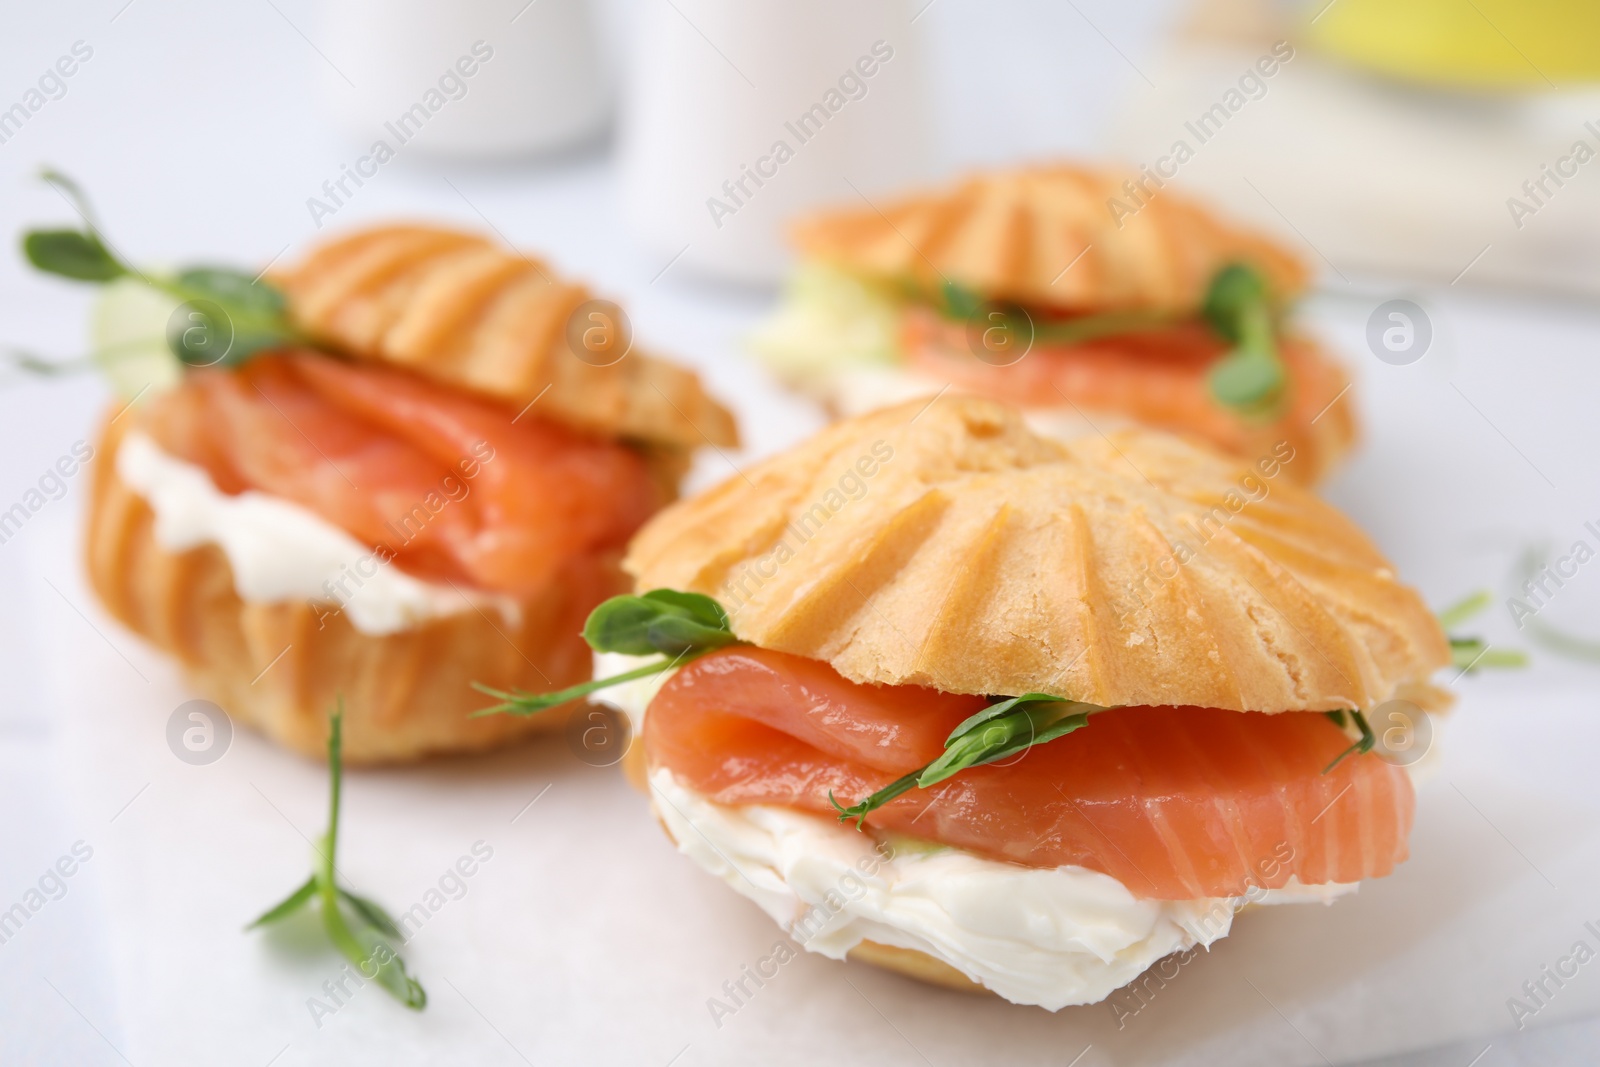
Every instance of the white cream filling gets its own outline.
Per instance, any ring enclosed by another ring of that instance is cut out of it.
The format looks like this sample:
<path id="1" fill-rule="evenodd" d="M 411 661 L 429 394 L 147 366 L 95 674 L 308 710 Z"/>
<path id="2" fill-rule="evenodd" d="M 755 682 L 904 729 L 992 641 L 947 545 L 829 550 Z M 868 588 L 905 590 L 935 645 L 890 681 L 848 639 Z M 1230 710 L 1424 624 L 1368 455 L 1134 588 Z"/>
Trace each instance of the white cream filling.
<path id="1" fill-rule="evenodd" d="M 653 807 L 685 854 L 753 901 L 808 950 L 840 959 L 863 940 L 920 951 L 944 962 L 1007 999 L 1051 1009 L 1100 1001 L 1167 955 L 1226 936 L 1238 905 L 1328 901 L 1356 889 L 1354 885 L 1301 886 L 1297 883 L 1239 898 L 1162 901 L 1138 899 L 1115 878 L 1079 867 L 1030 868 L 981 857 L 961 849 L 893 836 L 883 841 L 831 819 L 777 806 L 718 804 L 678 782 L 667 768 L 657 768 L 650 776 Z M 647 705 L 675 670 L 608 689 L 600 697 L 629 715 L 636 730 L 642 727 Z M 636 667 L 651 658 L 602 653 L 595 658 L 597 678 Z"/>
<path id="2" fill-rule="evenodd" d="M 301 599 L 341 609 L 358 631 L 375 636 L 405 631 L 433 619 L 487 606 L 497 609 L 511 626 L 517 624 L 521 611 L 515 599 L 422 581 L 379 559 L 375 551 L 328 521 L 297 504 L 252 489 L 233 496 L 220 491 L 205 470 L 167 454 L 146 435 L 135 431 L 125 436 L 116 453 L 117 475 L 148 503 L 155 515 L 154 532 L 157 543 L 170 552 L 182 552 L 207 543 L 218 545 L 230 564 L 236 592 L 243 600 L 262 604 Z"/>
<path id="3" fill-rule="evenodd" d="M 959 849 L 888 840 L 886 859 L 875 838 L 836 821 L 777 806 L 717 804 L 678 783 L 666 768 L 657 768 L 650 777 L 654 808 L 684 853 L 760 907 L 808 950 L 839 960 L 863 940 L 919 951 L 941 960 L 1010 1001 L 1053 1009 L 1100 1001 L 1170 953 L 1213 941 L 1227 933 L 1234 913 L 1231 901 L 1141 901 L 1113 877 L 1078 867 L 1028 868 L 983 858 Z"/>
<path id="4" fill-rule="evenodd" d="M 663 672 L 611 686 L 594 694 L 590 699 L 614 707 L 629 717 L 633 738 L 641 737 L 647 707 L 661 688 L 680 668 L 673 668 Z M 606 678 L 625 673 L 661 659 L 660 655 L 638 656 L 612 652 L 595 653 L 593 664 L 593 677 L 597 679 Z"/>

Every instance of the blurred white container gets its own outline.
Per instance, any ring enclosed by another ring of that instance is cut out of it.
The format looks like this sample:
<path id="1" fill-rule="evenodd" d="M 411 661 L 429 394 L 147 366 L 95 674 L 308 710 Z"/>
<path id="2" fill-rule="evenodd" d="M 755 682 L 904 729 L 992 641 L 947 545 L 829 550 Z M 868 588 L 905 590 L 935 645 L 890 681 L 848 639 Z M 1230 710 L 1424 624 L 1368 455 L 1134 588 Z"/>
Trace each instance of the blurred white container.
<path id="1" fill-rule="evenodd" d="M 333 117 L 355 139 L 385 138 L 395 148 L 396 135 L 415 138 L 415 150 L 435 155 L 508 156 L 558 149 L 597 134 L 609 116 L 610 96 L 586 0 L 324 0 L 320 41 L 336 71 L 328 71 L 326 94 Z"/>
<path id="2" fill-rule="evenodd" d="M 807 209 L 826 204 L 858 204 L 927 177 L 931 157 L 927 106 L 911 5 L 894 0 L 782 0 L 765 3 L 731 0 L 647 0 L 642 7 L 622 116 L 620 153 L 625 206 L 636 231 L 654 253 L 724 279 L 766 283 L 780 279 L 791 259 L 783 235 L 786 222 Z"/>

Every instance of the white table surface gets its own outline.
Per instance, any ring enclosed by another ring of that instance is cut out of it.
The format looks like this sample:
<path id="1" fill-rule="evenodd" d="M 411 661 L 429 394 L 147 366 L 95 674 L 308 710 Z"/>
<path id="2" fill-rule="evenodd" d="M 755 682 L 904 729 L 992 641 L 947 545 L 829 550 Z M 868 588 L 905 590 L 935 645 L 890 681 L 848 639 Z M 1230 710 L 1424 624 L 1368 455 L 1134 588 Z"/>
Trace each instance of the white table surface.
<path id="1" fill-rule="evenodd" d="M 314 233 L 303 203 L 352 147 L 319 119 L 315 53 L 300 32 L 316 25 L 310 3 L 111 1 L 73 6 L 9 5 L 0 37 L 0 107 L 79 38 L 97 50 L 61 100 L 53 101 L 0 149 L 0 231 L 68 217 L 64 205 L 30 177 L 46 161 L 84 183 L 119 244 L 144 261 L 205 258 L 262 263 Z M 1436 604 L 1504 578 L 1518 549 L 1533 542 L 1569 543 L 1585 519 L 1600 519 L 1597 471 L 1600 313 L 1570 304 L 1469 289 L 1419 289 L 1354 275 L 1312 301 L 1308 316 L 1356 362 L 1369 445 L 1329 488 Z M 719 393 L 764 416 L 746 425 L 750 456 L 784 446 L 816 422 L 815 412 L 782 394 L 739 356 L 739 339 L 768 307 L 769 294 L 717 287 L 674 271 L 632 242 L 617 214 L 604 146 L 543 163 L 493 166 L 397 164 L 371 183 L 338 222 L 415 213 L 498 230 L 625 302 L 641 337 L 704 368 Z M 919 23 L 935 70 L 942 153 L 949 165 L 1092 148 L 1136 64 L 1148 68 L 1154 33 L 1168 5 L 1080 1 L 1076 7 L 938 0 Z M 64 574 L 87 479 L 80 477 L 0 551 L 0 812 L 0 907 L 8 906 L 77 838 L 116 839 L 120 812 L 86 813 L 65 784 L 81 779 L 86 758 L 50 707 L 63 679 L 45 675 L 73 658 L 36 608 L 73 588 Z M 122 1064 L 125 998 L 104 962 L 109 938 L 101 872 L 91 861 L 0 955 L 0 1063 Z M 20 383 L 0 392 L 0 504 L 10 504 L 89 428 L 106 395 L 95 380 Z M 1563 748 L 1570 722 L 1544 715 L 1526 691 L 1557 692 L 1594 703 L 1600 669 L 1543 657 L 1520 679 L 1468 680 L 1472 715 L 1522 715 L 1537 738 L 1519 748 L 1568 767 L 1593 755 Z M 82 346 L 85 292 L 29 275 L 10 254 L 0 258 L 0 340 L 65 355 Z M 1380 1062 L 1414 1064 L 1592 1063 L 1600 1025 L 1575 1020 L 1509 1037 L 1503 1012 L 1449 1046 Z M 1562 827 L 1600 817 L 1600 786 L 1561 799 L 1548 824 L 1503 818 L 1471 842 L 1486 868 L 1558 863 L 1583 832 L 1562 838 Z M 1433 353 L 1412 368 L 1387 367 L 1369 356 L 1362 337 L 1367 314 L 1384 299 L 1405 293 L 1426 306 L 1438 331 Z M 1550 618 L 1600 634 L 1600 579 L 1585 572 L 1550 610 Z M 1540 947 L 1504 946 L 1506 996 L 1512 994 Z M 631 7 L 620 1 L 603 9 L 613 37 L 625 39 Z M 80 640 L 137 647 L 130 634 L 84 627 Z M 1519 643 L 1500 609 L 1481 628 L 1497 641 Z M 1560 908 L 1600 898 L 1592 884 L 1566 887 Z M 277 1047 L 238 1048 L 236 1062 L 267 1063 Z M 891 1043 L 872 1062 L 921 1062 Z M 184 982 L 158 992 L 181 1001 Z M 701 477 L 727 473 L 710 460 Z M 129 704 L 148 699 L 130 684 Z"/>

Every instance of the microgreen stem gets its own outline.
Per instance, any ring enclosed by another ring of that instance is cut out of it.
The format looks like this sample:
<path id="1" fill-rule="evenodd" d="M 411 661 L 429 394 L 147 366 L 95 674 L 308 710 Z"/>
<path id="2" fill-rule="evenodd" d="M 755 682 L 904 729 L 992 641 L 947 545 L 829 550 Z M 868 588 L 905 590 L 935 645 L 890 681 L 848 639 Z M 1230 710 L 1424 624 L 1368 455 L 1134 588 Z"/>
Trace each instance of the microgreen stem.
<path id="1" fill-rule="evenodd" d="M 1349 756 L 1368 753 L 1376 745 L 1376 737 L 1363 713 L 1355 709 L 1344 709 L 1326 712 L 1327 716 L 1344 730 L 1348 729 L 1349 724 L 1352 720 L 1361 737 L 1336 757 L 1322 772 L 1325 776 L 1332 771 Z"/>
<path id="2" fill-rule="evenodd" d="M 328 827 L 315 849 L 316 855 L 312 875 L 290 895 L 257 918 L 246 929 L 272 924 L 294 914 L 315 898 L 328 941 L 367 979 L 374 980 L 406 1007 L 421 1011 L 427 1000 L 423 987 L 407 973 L 403 962 L 385 937 L 401 937 L 399 928 L 381 907 L 338 886 L 336 860 L 342 792 L 342 725 L 344 710 L 341 696 L 330 719 L 328 750 L 330 788 Z M 357 921 L 353 924 L 342 908 L 347 902 Z"/>
<path id="3" fill-rule="evenodd" d="M 829 799 L 843 821 L 854 817 L 860 830 L 867 814 L 914 788 L 927 788 L 970 768 L 996 762 L 1061 737 L 1087 725 L 1090 716 L 1107 709 L 1040 693 L 1032 693 L 996 701 L 957 725 L 945 741 L 945 752 L 933 761 L 878 790 L 853 806 L 845 807 L 829 791 Z"/>
<path id="4" fill-rule="evenodd" d="M 693 660 L 704 652 L 693 655 L 661 659 L 620 674 L 583 683 L 550 693 L 538 694 L 502 691 L 474 683 L 474 689 L 501 700 L 500 704 L 477 710 L 470 715 L 475 718 L 500 713 L 530 715 L 587 696 L 602 689 L 653 675 Z"/>
<path id="5" fill-rule="evenodd" d="M 1440 611 L 1437 616 L 1441 628 L 1448 630 L 1477 615 L 1492 603 L 1492 594 L 1487 590 L 1480 590 Z"/>
<path id="6" fill-rule="evenodd" d="M 1037 343 L 1054 344 L 1073 344 L 1110 336 L 1154 332 L 1169 328 L 1180 321 L 1180 317 L 1168 313 L 1149 311 L 1128 311 L 1089 315 L 1063 320 L 1046 320 L 1035 324 L 1034 338 Z"/>
<path id="7" fill-rule="evenodd" d="M 614 652 L 637 656 L 660 653 L 663 658 L 615 676 L 593 680 L 545 694 L 507 692 L 473 682 L 474 689 L 500 699 L 502 703 L 471 713 L 476 717 L 505 712 L 524 716 L 544 711 L 608 687 L 656 674 L 686 663 L 716 649 L 739 643 L 732 631 L 730 619 L 720 604 L 708 595 L 657 588 L 641 595 L 622 595 L 609 598 L 590 612 L 582 632 L 585 641 L 595 652 Z"/>
<path id="8" fill-rule="evenodd" d="M 330 734 L 328 746 L 330 775 L 330 787 L 328 828 L 323 838 L 319 865 L 321 887 L 326 894 L 332 894 L 335 889 L 335 868 L 342 789 L 342 736 L 343 704 L 342 695 L 338 701 L 337 712 L 330 718 Z"/>

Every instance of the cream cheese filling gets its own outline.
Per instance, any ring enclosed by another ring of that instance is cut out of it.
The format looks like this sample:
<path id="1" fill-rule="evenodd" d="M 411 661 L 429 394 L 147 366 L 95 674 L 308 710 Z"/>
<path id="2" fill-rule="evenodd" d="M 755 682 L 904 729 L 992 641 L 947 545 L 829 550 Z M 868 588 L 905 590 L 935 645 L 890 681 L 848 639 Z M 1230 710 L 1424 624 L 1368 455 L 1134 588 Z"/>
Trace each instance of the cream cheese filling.
<path id="1" fill-rule="evenodd" d="M 1100 1001 L 1168 954 L 1216 940 L 1228 932 L 1234 910 L 1229 902 L 1139 900 L 1115 878 L 1079 867 L 1028 868 L 983 858 L 960 849 L 878 838 L 829 819 L 777 806 L 717 804 L 679 783 L 667 768 L 656 768 L 649 778 L 655 810 L 684 853 L 754 902 L 806 949 L 839 960 L 863 940 L 919 951 L 944 962 L 1010 1001 L 1051 1009 Z"/>
<path id="2" fill-rule="evenodd" d="M 165 453 L 148 435 L 135 431 L 126 435 L 116 452 L 117 475 L 148 503 L 155 515 L 154 534 L 159 546 L 175 554 L 206 544 L 217 544 L 228 560 L 237 594 L 246 602 L 267 603 L 300 600 L 341 610 L 358 631 L 375 637 L 413 629 L 428 621 L 486 607 L 497 609 L 510 626 L 520 623 L 520 608 L 516 599 L 420 580 L 381 560 L 374 550 L 303 506 L 253 489 L 236 495 L 223 494 L 204 469 Z"/>
<path id="3" fill-rule="evenodd" d="M 1167 954 L 1214 942 L 1228 933 L 1236 908 L 1246 903 L 1328 902 L 1355 889 L 1356 885 L 1288 886 L 1235 898 L 1164 901 L 1140 899 L 1114 877 L 1080 867 L 1030 868 L 982 857 L 962 849 L 891 835 L 879 838 L 832 819 L 778 806 L 718 804 L 677 780 L 668 768 L 655 768 L 649 779 L 654 809 L 684 853 L 759 906 L 807 950 L 840 959 L 863 940 L 919 951 L 942 961 L 1010 1001 L 1051 1009 L 1101 1001 Z M 674 670 L 605 690 L 600 697 L 629 715 L 637 732 L 650 701 Z M 596 677 L 605 677 L 651 659 L 603 653 L 596 657 Z"/>

